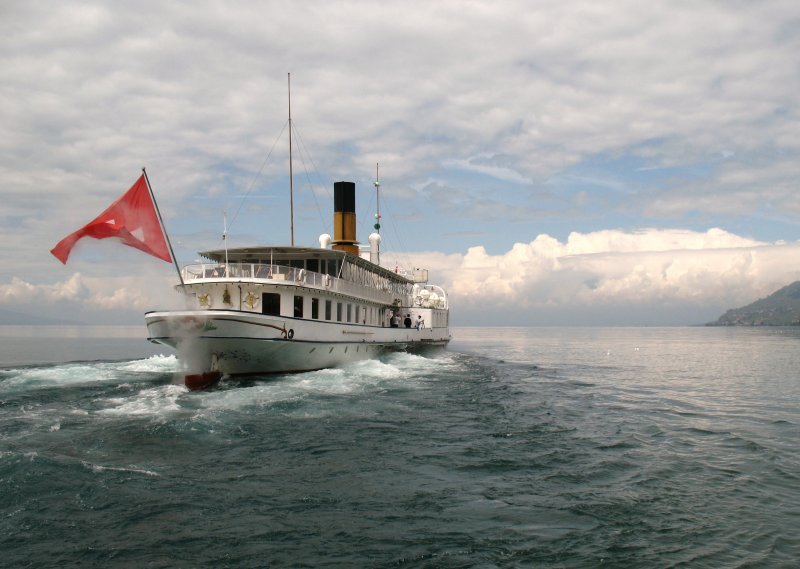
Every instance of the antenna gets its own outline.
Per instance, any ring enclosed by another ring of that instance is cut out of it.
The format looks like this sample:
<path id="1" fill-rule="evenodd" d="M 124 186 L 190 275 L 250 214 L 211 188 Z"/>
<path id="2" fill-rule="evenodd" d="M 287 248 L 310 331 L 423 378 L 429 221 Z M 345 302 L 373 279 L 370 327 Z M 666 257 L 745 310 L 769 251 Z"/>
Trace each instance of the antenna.
<path id="1" fill-rule="evenodd" d="M 381 239 L 379 231 L 381 226 L 380 201 L 380 197 L 379 190 L 380 186 L 379 175 L 379 166 L 376 162 L 376 178 L 373 184 L 376 190 L 376 208 L 374 229 L 376 230 L 376 233 L 372 233 L 369 237 L 370 247 L 370 262 L 380 266 L 380 243 Z"/>
<path id="2" fill-rule="evenodd" d="M 376 190 L 376 210 L 374 228 L 379 234 L 381 225 L 380 223 L 381 219 L 380 208 L 380 198 L 379 189 L 380 185 L 379 178 L 379 165 L 380 164 L 376 163 L 376 178 L 373 184 Z"/>

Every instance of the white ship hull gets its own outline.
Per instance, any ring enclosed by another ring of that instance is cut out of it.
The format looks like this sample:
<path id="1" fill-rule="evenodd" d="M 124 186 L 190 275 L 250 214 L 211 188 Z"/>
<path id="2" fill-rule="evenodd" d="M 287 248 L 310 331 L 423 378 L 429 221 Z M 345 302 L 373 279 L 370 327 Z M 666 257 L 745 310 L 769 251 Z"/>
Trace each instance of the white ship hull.
<path id="1" fill-rule="evenodd" d="M 339 366 L 353 361 L 375 358 L 388 351 L 427 352 L 445 347 L 450 339 L 448 328 L 395 328 L 298 319 L 231 310 L 188 310 L 178 311 L 149 312 L 145 316 L 150 341 L 163 344 L 176 349 L 188 372 L 212 370 L 231 375 L 266 374 L 300 372 Z"/>

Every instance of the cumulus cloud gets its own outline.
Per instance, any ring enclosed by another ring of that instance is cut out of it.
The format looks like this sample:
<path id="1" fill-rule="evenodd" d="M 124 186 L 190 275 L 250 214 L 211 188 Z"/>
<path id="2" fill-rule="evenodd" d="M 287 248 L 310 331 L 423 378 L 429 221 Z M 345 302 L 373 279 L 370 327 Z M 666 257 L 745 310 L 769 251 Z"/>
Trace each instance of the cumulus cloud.
<path id="1" fill-rule="evenodd" d="M 51 284 L 34 284 L 17 277 L 12 277 L 8 283 L 0 283 L 0 306 L 10 309 L 21 309 L 36 315 L 42 310 L 49 311 L 49 307 L 68 307 L 70 311 L 77 311 L 76 317 L 82 310 L 136 311 L 141 312 L 158 308 L 179 307 L 178 296 L 172 289 L 173 280 L 168 277 L 154 277 L 150 275 L 132 275 L 120 277 L 86 277 L 79 273 L 75 273 L 63 281 Z"/>
<path id="2" fill-rule="evenodd" d="M 9 305 L 35 303 L 53 303 L 61 301 L 83 301 L 90 297 L 90 290 L 79 273 L 75 273 L 65 281 L 53 284 L 35 284 L 27 282 L 17 277 L 13 277 L 9 283 L 5 284 L 0 283 L 0 302 Z"/>
<path id="3" fill-rule="evenodd" d="M 153 309 L 154 305 L 151 298 L 147 297 L 142 290 L 132 290 L 128 288 L 117 288 L 109 294 L 97 292 L 90 299 L 90 303 L 104 309 L 123 309 L 125 310 L 136 309 L 144 311 Z"/>
<path id="4" fill-rule="evenodd" d="M 572 255 L 602 253 L 624 253 L 670 251 L 751 247 L 766 244 L 755 240 L 738 236 L 719 228 L 712 228 L 705 232 L 700 232 L 685 230 L 644 229 L 635 231 L 603 230 L 585 234 L 574 232 L 570 234 L 563 250 L 563 254 Z"/>
<path id="5" fill-rule="evenodd" d="M 800 244 L 772 245 L 737 236 L 717 228 L 703 233 L 649 229 L 635 232 L 601 231 L 586 234 L 574 233 L 563 243 L 547 235 L 540 235 L 528 243 L 517 243 L 504 254 L 489 255 L 484 247 L 472 247 L 464 255 L 427 254 L 426 261 L 436 268 L 434 276 L 442 276 L 452 303 L 473 317 L 480 310 L 483 321 L 497 314 L 507 318 L 515 313 L 519 322 L 547 311 L 550 324 L 559 320 L 552 312 L 561 308 L 568 314 L 583 313 L 583 318 L 570 317 L 570 322 L 589 324 L 609 323 L 626 324 L 640 323 L 649 310 L 649 323 L 697 323 L 716 318 L 724 309 L 751 302 L 800 277 Z M 684 307 L 683 321 L 671 321 L 667 312 L 679 306 Z M 622 310 L 612 322 L 608 320 L 608 307 Z"/>

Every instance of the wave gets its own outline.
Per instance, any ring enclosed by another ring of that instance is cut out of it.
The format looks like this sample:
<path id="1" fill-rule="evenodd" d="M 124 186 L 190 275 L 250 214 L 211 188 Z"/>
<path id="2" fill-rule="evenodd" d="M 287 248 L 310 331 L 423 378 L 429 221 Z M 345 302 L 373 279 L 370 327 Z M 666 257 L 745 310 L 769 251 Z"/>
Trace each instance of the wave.
<path id="1" fill-rule="evenodd" d="M 395 389 L 413 389 L 419 387 L 436 373 L 447 367 L 457 365 L 452 358 L 445 357 L 433 359 L 406 353 L 394 353 L 380 359 L 359 361 L 339 367 L 296 374 L 259 377 L 243 379 L 233 378 L 223 378 L 220 388 L 206 392 L 193 394 L 201 408 L 211 411 L 218 411 L 270 406 L 283 404 L 286 412 L 292 405 L 297 412 L 316 417 L 329 413 L 331 408 L 324 403 L 331 398 L 384 392 Z"/>
<path id="2" fill-rule="evenodd" d="M 241 378 L 224 377 L 217 388 L 203 392 L 191 392 L 183 385 L 180 360 L 173 355 L 158 355 L 139 360 L 111 362 L 77 362 L 63 364 L 0 370 L 0 393 L 22 397 L 48 389 L 64 390 L 58 399 L 72 399 L 68 390 L 97 385 L 101 389 L 93 399 L 86 399 L 82 396 L 67 408 L 59 406 L 61 412 L 55 412 L 49 405 L 25 407 L 29 420 L 35 415 L 47 415 L 48 427 L 52 432 L 62 429 L 64 417 L 73 417 L 77 413 L 110 419 L 145 418 L 162 424 L 181 416 L 190 423 L 218 422 L 224 413 L 271 407 L 277 413 L 291 413 L 309 417 L 322 416 L 342 410 L 333 401 L 353 396 L 357 399 L 398 389 L 407 390 L 421 387 L 439 372 L 459 365 L 452 357 L 442 357 L 434 359 L 403 353 L 392 353 L 379 360 L 363 360 L 340 367 L 296 374 Z"/>
<path id="3" fill-rule="evenodd" d="M 102 382 L 115 383 L 148 379 L 155 375 L 161 375 L 178 371 L 181 367 L 175 355 L 156 355 L 141 360 L 106 362 L 74 362 L 63 364 L 19 367 L 0 370 L 0 393 L 15 392 L 31 389 L 38 389 L 60 387 L 69 387 Z"/>
<path id="4" fill-rule="evenodd" d="M 133 467 L 116 467 L 99 465 L 82 461 L 81 464 L 92 471 L 97 473 L 108 472 L 128 472 L 136 474 L 141 474 L 154 477 L 161 476 L 156 472 L 151 470 Z"/>
<path id="5" fill-rule="evenodd" d="M 167 417 L 184 409 L 178 399 L 187 393 L 187 389 L 183 385 L 169 384 L 140 390 L 132 393 L 116 397 L 103 398 L 98 403 L 104 407 L 97 411 L 98 415 L 109 417 L 130 417 L 134 416 L 145 417 Z"/>

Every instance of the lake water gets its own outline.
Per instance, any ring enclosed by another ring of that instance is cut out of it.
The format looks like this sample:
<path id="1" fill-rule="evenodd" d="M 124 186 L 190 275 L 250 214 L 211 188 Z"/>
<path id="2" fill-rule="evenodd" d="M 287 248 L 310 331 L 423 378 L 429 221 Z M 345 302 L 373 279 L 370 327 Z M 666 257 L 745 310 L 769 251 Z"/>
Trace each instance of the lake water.
<path id="1" fill-rule="evenodd" d="M 245 381 L 224 380 L 216 390 L 190 393 L 181 385 L 179 361 L 162 347 L 146 343 L 143 327 L 0 327 L 0 566 L 15 567 L 576 567 L 797 567 L 800 554 L 800 328 L 454 328 L 451 348 L 437 359 L 398 354 L 337 369 Z"/>

